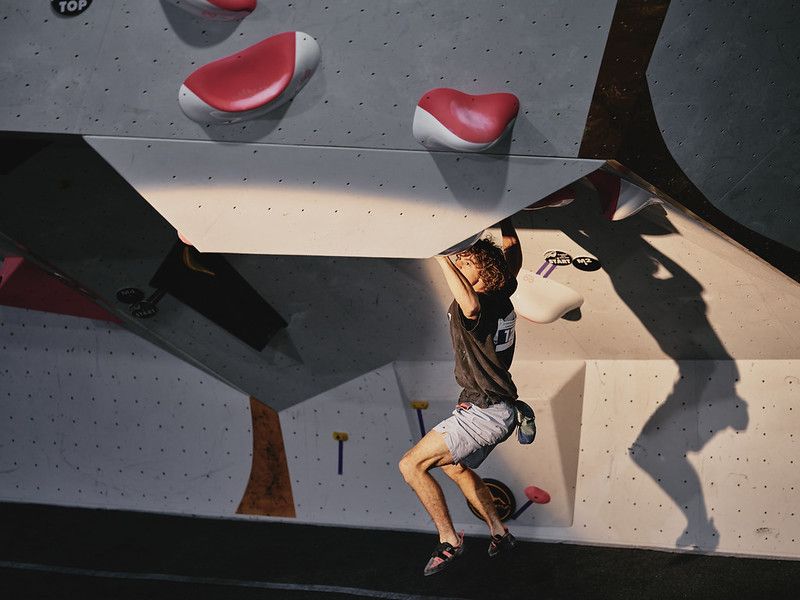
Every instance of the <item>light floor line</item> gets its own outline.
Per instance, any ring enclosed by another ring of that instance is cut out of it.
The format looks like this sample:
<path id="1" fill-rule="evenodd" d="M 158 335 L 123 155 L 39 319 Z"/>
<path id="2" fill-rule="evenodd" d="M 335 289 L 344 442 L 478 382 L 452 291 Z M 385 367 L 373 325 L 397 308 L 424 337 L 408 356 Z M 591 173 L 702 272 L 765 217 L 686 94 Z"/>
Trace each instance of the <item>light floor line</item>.
<path id="1" fill-rule="evenodd" d="M 466 600 L 460 598 L 414 595 L 395 592 L 329 585 L 284 583 L 249 580 L 189 576 L 164 573 L 141 573 L 100 570 L 8 561 L 0 561 L 0 568 L 50 573 L 65 575 L 116 579 L 209 585 L 263 589 L 319 592 L 325 593 L 349 594 L 354 596 L 392 600 Z"/>

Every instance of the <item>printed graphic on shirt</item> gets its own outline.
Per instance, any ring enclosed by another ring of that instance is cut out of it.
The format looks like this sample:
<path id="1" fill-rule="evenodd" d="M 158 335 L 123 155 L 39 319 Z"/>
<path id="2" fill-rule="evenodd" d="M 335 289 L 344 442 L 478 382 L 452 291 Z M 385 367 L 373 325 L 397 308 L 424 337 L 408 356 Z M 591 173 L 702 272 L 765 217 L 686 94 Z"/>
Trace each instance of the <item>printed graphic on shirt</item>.
<path id="1" fill-rule="evenodd" d="M 498 319 L 498 324 L 496 333 L 494 337 L 494 341 L 496 352 L 500 352 L 509 348 L 514 344 L 515 338 L 515 332 L 516 314 L 513 309 L 506 317 Z"/>

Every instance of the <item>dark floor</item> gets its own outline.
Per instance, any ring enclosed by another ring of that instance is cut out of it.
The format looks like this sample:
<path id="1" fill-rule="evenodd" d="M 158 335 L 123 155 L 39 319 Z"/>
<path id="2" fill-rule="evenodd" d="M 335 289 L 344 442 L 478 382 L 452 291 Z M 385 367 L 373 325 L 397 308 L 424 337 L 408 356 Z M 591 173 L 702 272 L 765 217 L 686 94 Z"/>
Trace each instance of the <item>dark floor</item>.
<path id="1" fill-rule="evenodd" d="M 298 599 L 311 598 L 454 598 L 490 600 L 496 598 L 636 598 L 771 599 L 800 597 L 800 561 L 763 560 L 541 543 L 520 543 L 513 554 L 490 560 L 486 554 L 487 538 L 468 537 L 466 552 L 450 570 L 425 579 L 420 572 L 436 540 L 433 535 L 274 523 L 208 519 L 8 503 L 0 503 L 0 595 L 4 598 L 101 598 L 105 599 L 160 598 L 225 599 L 276 598 Z"/>

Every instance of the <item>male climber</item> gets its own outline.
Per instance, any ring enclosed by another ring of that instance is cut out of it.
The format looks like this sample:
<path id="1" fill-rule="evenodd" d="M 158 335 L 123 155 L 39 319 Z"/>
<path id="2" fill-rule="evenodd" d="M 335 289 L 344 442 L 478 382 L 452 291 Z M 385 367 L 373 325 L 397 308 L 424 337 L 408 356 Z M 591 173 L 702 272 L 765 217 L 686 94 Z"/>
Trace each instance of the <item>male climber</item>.
<path id="1" fill-rule="evenodd" d="M 517 286 L 516 277 L 522 265 L 522 255 L 517 235 L 510 218 L 501 222 L 502 250 L 489 240 L 483 239 L 456 255 L 454 261 L 448 256 L 435 257 L 455 298 L 447 311 L 455 355 L 455 377 L 462 390 L 452 415 L 437 425 L 403 456 L 399 465 L 403 477 L 416 493 L 437 527 L 440 542 L 423 571 L 426 576 L 446 569 L 464 550 L 463 532 L 456 534 L 441 488 L 428 471 L 439 466 L 458 486 L 469 503 L 476 508 L 489 527 L 491 538 L 488 551 L 490 558 L 515 545 L 515 539 L 499 519 L 490 491 L 473 469 L 479 466 L 495 446 L 510 436 L 516 424 L 513 402 L 517 397 L 517 391 L 509 372 L 515 347 L 515 313 L 510 298 Z"/>

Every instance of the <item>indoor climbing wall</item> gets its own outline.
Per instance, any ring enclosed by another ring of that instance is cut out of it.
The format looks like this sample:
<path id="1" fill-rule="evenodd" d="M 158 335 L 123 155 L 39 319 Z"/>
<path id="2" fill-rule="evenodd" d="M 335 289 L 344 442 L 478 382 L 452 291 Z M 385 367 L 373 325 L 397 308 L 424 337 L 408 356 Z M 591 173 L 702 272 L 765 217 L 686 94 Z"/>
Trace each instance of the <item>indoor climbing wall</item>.
<path id="1" fill-rule="evenodd" d="M 106 323 L 0 308 L 3 365 L 0 494 L 4 500 L 227 516 L 268 514 L 276 496 L 284 503 L 278 514 L 304 522 L 431 530 L 431 525 L 396 468 L 404 451 L 450 409 L 455 393 L 445 311 L 451 296 L 435 263 L 421 260 L 513 214 L 524 252 L 514 378 L 539 417 L 539 439 L 528 448 L 507 441 L 479 472 L 506 484 L 517 504 L 512 526 L 520 538 L 798 557 L 795 476 L 800 297 L 796 284 L 670 205 L 651 207 L 623 221 L 614 221 L 616 205 L 583 180 L 571 205 L 537 211 L 522 210 L 602 164 L 577 157 L 616 2 L 453 2 L 421 7 L 385 2 L 258 2 L 255 11 L 228 19 L 207 18 L 179 0 L 94 2 L 81 7 L 68 17 L 44 2 L 0 5 L 2 131 L 71 133 L 3 171 L 3 243 L 26 258 L 40 257 L 82 285 L 128 326 L 183 360 Z M 770 169 L 792 165 L 793 121 L 768 118 L 759 108 L 777 95 L 793 99 L 794 87 L 774 75 L 793 60 L 766 71 L 734 50 L 720 67 L 713 63 L 731 32 L 771 31 L 773 22 L 726 12 L 712 22 L 705 11 L 674 1 L 648 75 L 663 133 L 700 187 L 752 226 L 791 242 L 792 216 L 750 194 L 785 196 L 797 186 L 790 175 L 777 182 Z M 135 285 L 151 295 L 151 279 L 175 244 L 177 228 L 202 250 L 236 252 L 225 259 L 286 323 L 260 351 L 168 293 L 150 320 L 139 320 L 117 297 L 118 290 Z M 214 116 L 184 89 L 206 67 L 285 30 L 319 45 L 320 61 L 290 79 L 296 98 L 257 119 L 221 124 L 197 122 Z M 429 151 L 414 136 L 413 119 L 422 95 L 440 85 L 475 93 L 502 91 L 517 94 L 521 107 L 509 135 L 485 155 Z M 761 82 L 742 96 L 749 121 L 726 123 L 731 81 L 753 81 Z M 264 454 L 285 450 L 289 482 L 266 486 Z M 455 520 L 472 534 L 484 530 L 446 481 Z M 684 124 L 725 150 L 707 161 Z M 752 132 L 773 128 L 776 147 L 748 141 Z M 704 74 L 702 99 L 683 101 L 697 91 L 696 73 Z M 279 412 L 261 419 L 256 397 Z M 552 309 L 542 318 L 522 308 L 545 305 Z M 128 183 L 167 218 L 162 220 Z"/>

